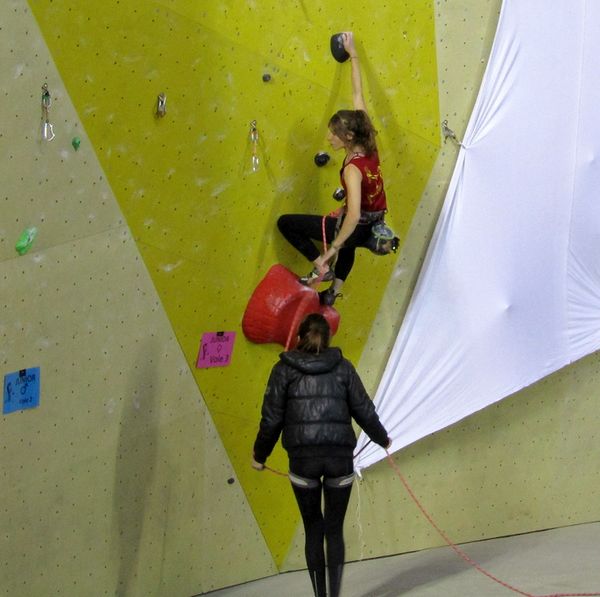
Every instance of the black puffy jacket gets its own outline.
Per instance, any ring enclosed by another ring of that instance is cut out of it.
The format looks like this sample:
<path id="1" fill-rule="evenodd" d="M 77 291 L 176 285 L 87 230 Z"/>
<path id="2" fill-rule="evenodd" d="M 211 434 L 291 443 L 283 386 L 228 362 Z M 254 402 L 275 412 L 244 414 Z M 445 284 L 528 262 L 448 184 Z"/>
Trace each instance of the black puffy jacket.
<path id="1" fill-rule="evenodd" d="M 374 407 L 354 367 L 342 354 L 340 348 L 329 348 L 319 354 L 308 353 L 295 350 L 282 353 L 279 362 L 273 367 L 265 393 L 259 430 L 254 447 L 254 457 L 257 462 L 263 463 L 271 453 L 282 431 L 282 443 L 290 457 L 321 456 L 351 456 L 357 441 L 351 422 L 352 417 L 375 443 L 386 447 L 389 441 L 386 431 L 380 422 Z"/>

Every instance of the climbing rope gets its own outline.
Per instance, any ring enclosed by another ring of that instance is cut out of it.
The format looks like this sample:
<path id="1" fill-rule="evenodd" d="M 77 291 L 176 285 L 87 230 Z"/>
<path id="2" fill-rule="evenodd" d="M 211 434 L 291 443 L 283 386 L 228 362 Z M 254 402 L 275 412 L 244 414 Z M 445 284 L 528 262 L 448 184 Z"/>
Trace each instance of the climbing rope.
<path id="1" fill-rule="evenodd" d="M 289 478 L 289 475 L 287 474 L 267 466 L 268 465 L 263 465 L 264 469 L 269 471 L 275 474 L 280 476 Z"/>
<path id="2" fill-rule="evenodd" d="M 521 590 L 501 580 L 483 568 L 468 556 L 461 548 L 457 546 L 437 524 L 422 505 L 416 496 L 406 480 L 394 462 L 390 454 L 386 449 L 387 458 L 388 462 L 404 486 L 411 498 L 428 521 L 454 552 L 472 567 L 493 581 L 510 590 L 525 597 L 595 597 L 600 596 L 600 593 L 558 593 L 543 595 L 536 595 Z"/>
<path id="3" fill-rule="evenodd" d="M 415 503 L 423 515 L 451 549 L 462 559 L 468 564 L 479 572 L 487 577 L 494 582 L 517 594 L 527 597 L 600 597 L 600 592 L 586 593 L 556 593 L 540 595 L 533 594 L 519 589 L 493 575 L 478 564 L 471 558 L 458 546 L 451 540 L 448 536 L 437 524 L 421 503 L 395 463 L 390 453 L 386 449 L 387 459 L 389 464 L 402 483 L 411 498 Z M 265 465 L 265 469 L 279 476 L 288 477 L 286 473 L 271 468 Z"/>

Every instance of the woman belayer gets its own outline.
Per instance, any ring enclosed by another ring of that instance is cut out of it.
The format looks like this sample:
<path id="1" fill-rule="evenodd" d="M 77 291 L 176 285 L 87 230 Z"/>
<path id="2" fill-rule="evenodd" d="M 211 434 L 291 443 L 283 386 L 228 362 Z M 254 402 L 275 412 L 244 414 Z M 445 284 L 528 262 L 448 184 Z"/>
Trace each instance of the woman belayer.
<path id="1" fill-rule="evenodd" d="M 308 570 L 316 597 L 326 597 L 326 568 L 329 581 L 329 597 L 339 597 L 345 555 L 343 525 L 354 477 L 353 452 L 356 445 L 356 438 L 352 423 L 353 418 L 373 441 L 387 449 L 391 442 L 353 365 L 344 358 L 340 349 L 329 346 L 330 329 L 326 319 L 319 313 L 307 315 L 299 327 L 297 348 L 283 353 L 272 369 L 265 392 L 259 429 L 254 446 L 252 466 L 258 470 L 262 470 L 281 433 L 283 447 L 287 450 L 289 458 L 289 477 L 303 521 L 305 532 L 305 552 Z"/>

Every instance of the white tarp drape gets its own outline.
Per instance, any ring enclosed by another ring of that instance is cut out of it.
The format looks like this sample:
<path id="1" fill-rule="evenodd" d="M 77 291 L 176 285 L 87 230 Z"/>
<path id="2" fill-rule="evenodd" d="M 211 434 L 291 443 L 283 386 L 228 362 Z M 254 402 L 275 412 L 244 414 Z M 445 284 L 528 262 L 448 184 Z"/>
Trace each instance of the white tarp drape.
<path id="1" fill-rule="evenodd" d="M 521 389 L 565 365 L 600 348 L 600 14 L 598 0 L 505 0 L 490 58 L 430 247 L 409 307 L 375 397 L 378 412 L 393 441 L 395 451 Z M 359 470 L 386 456 L 378 446 L 369 443 L 355 460 Z M 368 442 L 364 434 L 360 437 L 357 452 Z"/>

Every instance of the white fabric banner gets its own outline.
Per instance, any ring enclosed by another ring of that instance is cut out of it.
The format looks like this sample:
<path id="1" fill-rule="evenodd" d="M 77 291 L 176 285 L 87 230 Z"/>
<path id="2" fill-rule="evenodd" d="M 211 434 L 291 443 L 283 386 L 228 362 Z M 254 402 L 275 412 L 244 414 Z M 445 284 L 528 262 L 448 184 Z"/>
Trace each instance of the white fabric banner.
<path id="1" fill-rule="evenodd" d="M 505 0 L 490 58 L 437 225 L 416 288 L 375 397 L 378 412 L 393 441 L 393 452 L 509 395 L 600 347 L 600 10 L 598 0 Z M 385 452 L 362 434 L 357 447 L 356 469 L 362 469 L 385 457 Z"/>

